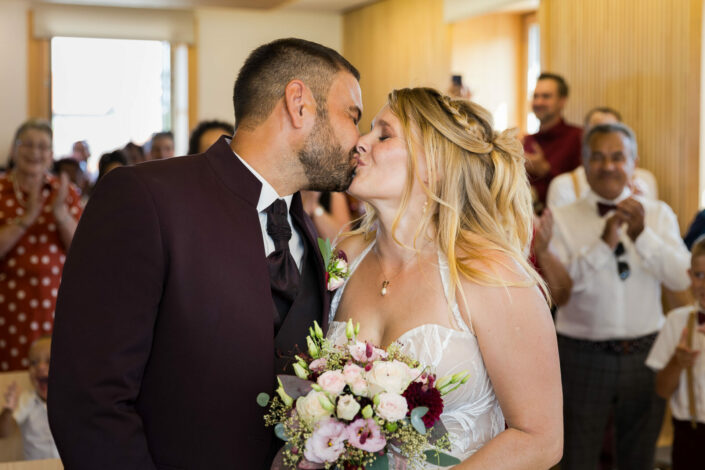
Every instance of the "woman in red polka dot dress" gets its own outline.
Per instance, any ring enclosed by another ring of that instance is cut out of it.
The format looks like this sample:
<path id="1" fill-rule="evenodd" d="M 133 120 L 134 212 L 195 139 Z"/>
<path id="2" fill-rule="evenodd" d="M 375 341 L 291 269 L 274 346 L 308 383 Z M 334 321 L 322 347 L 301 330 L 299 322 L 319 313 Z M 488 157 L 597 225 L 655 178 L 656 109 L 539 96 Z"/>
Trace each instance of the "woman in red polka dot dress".
<path id="1" fill-rule="evenodd" d="M 52 331 L 55 303 L 66 252 L 74 233 L 81 211 L 79 194 L 70 184 L 66 175 L 56 178 L 48 174 L 52 161 L 52 128 L 45 121 L 29 120 L 17 130 L 13 154 L 14 168 L 5 174 L 0 174 L 0 371 L 28 369 L 27 352 L 33 340 Z"/>

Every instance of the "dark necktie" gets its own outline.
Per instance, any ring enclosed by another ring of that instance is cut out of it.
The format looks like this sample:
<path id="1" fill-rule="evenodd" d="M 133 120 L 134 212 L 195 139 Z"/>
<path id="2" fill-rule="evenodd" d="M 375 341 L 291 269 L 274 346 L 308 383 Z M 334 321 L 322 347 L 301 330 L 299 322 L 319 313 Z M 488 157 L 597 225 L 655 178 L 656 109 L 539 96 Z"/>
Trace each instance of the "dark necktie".
<path id="1" fill-rule="evenodd" d="M 705 324 L 705 312 L 701 311 L 700 310 L 697 314 L 697 319 L 698 325 L 702 325 Z"/>
<path id="2" fill-rule="evenodd" d="M 291 306 L 298 292 L 300 278 L 300 274 L 289 248 L 289 241 L 293 232 L 287 218 L 288 211 L 285 201 L 277 198 L 265 211 L 267 215 L 267 232 L 274 242 L 275 250 L 267 256 L 267 261 L 270 277 L 271 290 L 275 306 L 274 319 L 275 332 L 279 329 Z"/>
<path id="3" fill-rule="evenodd" d="M 597 209 L 600 216 L 601 217 L 608 213 L 609 211 L 614 210 L 616 209 L 616 205 L 610 204 L 606 204 L 601 202 L 597 202 Z"/>

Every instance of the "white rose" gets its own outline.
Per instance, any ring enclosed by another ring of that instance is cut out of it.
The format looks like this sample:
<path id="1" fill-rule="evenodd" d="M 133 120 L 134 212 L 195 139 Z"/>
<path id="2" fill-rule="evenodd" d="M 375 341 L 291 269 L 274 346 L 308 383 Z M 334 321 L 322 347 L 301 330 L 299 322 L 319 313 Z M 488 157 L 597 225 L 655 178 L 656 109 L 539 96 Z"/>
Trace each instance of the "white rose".
<path id="1" fill-rule="evenodd" d="M 369 385 L 369 395 L 373 396 L 382 392 L 386 392 L 401 395 L 408 386 L 411 381 L 409 377 L 409 368 L 405 363 L 398 361 L 376 361 L 373 365 L 371 370 L 366 374 L 366 378 Z"/>
<path id="2" fill-rule="evenodd" d="M 380 401 L 376 407 L 377 415 L 386 420 L 392 422 L 400 420 L 404 418 L 408 411 L 408 407 L 406 399 L 402 396 L 391 393 L 382 393 L 376 398 Z"/>
<path id="3" fill-rule="evenodd" d="M 318 385 L 325 391 L 333 395 L 339 395 L 342 391 L 346 384 L 343 374 L 340 370 L 335 370 L 331 371 L 327 371 L 320 375 L 317 380 Z"/>
<path id="4" fill-rule="evenodd" d="M 327 398 L 324 392 L 310 391 L 307 396 L 299 397 L 296 401 L 296 411 L 300 419 L 309 426 L 312 427 L 319 421 L 325 418 L 332 416 L 332 412 L 324 409 L 320 402 L 319 397 Z"/>
<path id="5" fill-rule="evenodd" d="M 368 384 L 366 380 L 361 378 L 349 385 L 354 395 L 359 396 L 367 396 L 368 392 Z"/>
<path id="6" fill-rule="evenodd" d="M 343 370 L 343 374 L 345 381 L 350 387 L 351 391 L 357 396 L 366 396 L 368 390 L 368 386 L 367 382 L 364 378 L 364 369 L 356 364 L 349 363 L 344 366 Z"/>
<path id="7" fill-rule="evenodd" d="M 338 418 L 350 421 L 354 419 L 354 418 L 361 408 L 359 403 L 355 400 L 353 396 L 347 394 L 342 396 L 338 399 L 337 408 L 337 416 Z"/>

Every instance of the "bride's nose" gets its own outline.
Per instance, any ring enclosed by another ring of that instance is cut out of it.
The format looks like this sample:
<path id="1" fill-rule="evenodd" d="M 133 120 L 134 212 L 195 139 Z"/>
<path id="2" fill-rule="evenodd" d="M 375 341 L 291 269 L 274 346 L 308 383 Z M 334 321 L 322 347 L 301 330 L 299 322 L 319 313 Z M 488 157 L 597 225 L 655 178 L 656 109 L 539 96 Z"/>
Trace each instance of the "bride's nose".
<path id="1" fill-rule="evenodd" d="M 357 144 L 354 149 L 360 154 L 368 153 L 369 149 L 369 145 L 367 141 L 367 136 L 368 138 L 369 134 L 366 134 L 359 137 Z"/>

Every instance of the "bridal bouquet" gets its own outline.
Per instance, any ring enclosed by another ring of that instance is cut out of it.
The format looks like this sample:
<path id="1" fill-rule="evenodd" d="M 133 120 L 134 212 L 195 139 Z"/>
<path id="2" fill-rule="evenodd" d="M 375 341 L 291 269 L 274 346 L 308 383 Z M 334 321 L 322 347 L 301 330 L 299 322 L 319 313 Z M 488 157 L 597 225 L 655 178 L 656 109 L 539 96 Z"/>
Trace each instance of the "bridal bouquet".
<path id="1" fill-rule="evenodd" d="M 279 376 L 277 394 L 272 400 L 265 392 L 257 397 L 258 404 L 269 409 L 264 419 L 267 426 L 274 426 L 275 434 L 286 442 L 272 468 L 331 469 L 389 469 L 391 464 L 413 467 L 423 466 L 426 462 L 445 467 L 461 463 L 457 459 L 440 451 L 450 449 L 450 443 L 440 419 L 444 404 L 442 397 L 468 381 L 469 373 L 463 372 L 439 379 L 415 359 L 403 354 L 399 344 L 394 343 L 385 350 L 357 340 L 358 328 L 348 321 L 345 338 L 336 344 L 325 338 L 316 322 L 307 339 L 308 355 L 295 356 L 298 362 L 293 365 L 296 376 Z"/>

